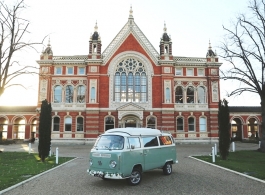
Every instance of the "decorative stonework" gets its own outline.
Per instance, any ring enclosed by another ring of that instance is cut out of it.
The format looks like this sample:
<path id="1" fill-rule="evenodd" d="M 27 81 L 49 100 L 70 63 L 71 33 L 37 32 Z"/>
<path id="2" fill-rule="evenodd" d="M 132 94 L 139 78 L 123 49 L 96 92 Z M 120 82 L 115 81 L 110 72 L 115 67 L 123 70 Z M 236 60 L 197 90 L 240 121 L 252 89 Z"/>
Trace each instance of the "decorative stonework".
<path id="1" fill-rule="evenodd" d="M 137 102 L 137 104 L 146 109 L 151 109 L 152 107 L 152 76 L 154 73 L 151 62 L 143 55 L 140 53 L 132 51 L 127 51 L 129 52 L 123 52 L 114 57 L 112 61 L 111 61 L 108 69 L 109 81 L 109 101 L 110 109 L 116 109 L 121 106 L 126 104 L 129 102 L 115 102 L 114 99 L 114 76 L 116 68 L 117 65 L 123 60 L 127 58 L 133 58 L 140 61 L 144 65 L 146 73 L 147 79 L 147 87 L 148 85 L 147 94 L 147 102 Z"/>
<path id="2" fill-rule="evenodd" d="M 211 69 L 211 75 L 219 75 L 217 73 L 217 69 Z"/>
<path id="3" fill-rule="evenodd" d="M 40 82 L 40 86 L 39 90 L 40 88 L 39 96 L 39 100 L 42 101 L 46 99 L 47 99 L 47 89 L 48 81 L 46 80 L 41 80 Z"/>
<path id="4" fill-rule="evenodd" d="M 212 81 L 211 86 L 212 84 L 212 102 L 218 102 L 219 101 L 218 94 L 218 82 L 216 81 Z"/>
<path id="5" fill-rule="evenodd" d="M 97 67 L 95 66 L 91 66 L 91 67 L 90 71 L 93 72 L 97 72 Z"/>
<path id="6" fill-rule="evenodd" d="M 133 115 L 137 116 L 141 121 L 143 118 L 143 114 L 144 108 L 133 103 L 128 103 L 124 105 L 118 108 L 117 107 L 118 113 L 118 117 L 120 121 L 124 116 L 129 115 Z"/>
<path id="7" fill-rule="evenodd" d="M 164 67 L 164 73 L 170 73 L 170 67 Z"/>

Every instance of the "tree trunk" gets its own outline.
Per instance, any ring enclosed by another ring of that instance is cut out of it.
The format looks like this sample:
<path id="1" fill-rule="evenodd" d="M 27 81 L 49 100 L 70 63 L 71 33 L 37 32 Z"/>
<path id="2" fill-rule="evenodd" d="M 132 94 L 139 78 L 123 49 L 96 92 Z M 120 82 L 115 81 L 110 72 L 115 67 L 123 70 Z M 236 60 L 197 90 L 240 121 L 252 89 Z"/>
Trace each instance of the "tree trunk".
<path id="1" fill-rule="evenodd" d="M 262 116 L 261 131 L 262 135 L 260 137 L 261 144 L 260 145 L 259 151 L 263 152 L 264 154 L 265 152 L 265 93 L 262 93 L 261 98 L 261 104 L 262 114 L 261 112 Z"/>

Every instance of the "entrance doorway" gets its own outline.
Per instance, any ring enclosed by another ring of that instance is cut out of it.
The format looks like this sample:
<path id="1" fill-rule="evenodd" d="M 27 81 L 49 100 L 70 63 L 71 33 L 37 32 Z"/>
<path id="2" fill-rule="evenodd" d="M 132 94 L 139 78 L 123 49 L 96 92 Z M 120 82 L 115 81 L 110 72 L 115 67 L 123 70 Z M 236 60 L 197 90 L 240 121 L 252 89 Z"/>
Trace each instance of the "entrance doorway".
<path id="1" fill-rule="evenodd" d="M 125 127 L 136 127 L 136 120 L 134 119 L 129 119 L 125 120 Z"/>
<path id="2" fill-rule="evenodd" d="M 133 127 L 142 127 L 142 120 L 141 120 L 136 116 L 132 115 L 128 115 L 124 117 L 119 121 L 119 126 L 120 128 Z"/>

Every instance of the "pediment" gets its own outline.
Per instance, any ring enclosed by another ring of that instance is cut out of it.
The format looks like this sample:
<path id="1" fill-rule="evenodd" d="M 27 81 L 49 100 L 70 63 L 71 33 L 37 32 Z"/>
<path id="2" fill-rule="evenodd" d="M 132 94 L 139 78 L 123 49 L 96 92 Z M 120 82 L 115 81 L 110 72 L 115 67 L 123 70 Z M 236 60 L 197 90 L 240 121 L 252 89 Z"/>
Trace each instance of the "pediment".
<path id="1" fill-rule="evenodd" d="M 116 36 L 113 40 L 104 51 L 102 54 L 103 64 L 104 62 L 104 64 L 108 62 L 114 54 L 129 36 L 132 34 L 141 46 L 150 57 L 156 65 L 157 63 L 158 65 L 159 54 L 155 49 L 153 46 L 139 28 L 136 24 L 133 19 L 129 19 L 128 21 Z"/>
<path id="2" fill-rule="evenodd" d="M 143 111 L 144 109 L 144 108 L 134 103 L 130 102 L 131 103 L 128 103 L 117 108 L 118 111 Z"/>

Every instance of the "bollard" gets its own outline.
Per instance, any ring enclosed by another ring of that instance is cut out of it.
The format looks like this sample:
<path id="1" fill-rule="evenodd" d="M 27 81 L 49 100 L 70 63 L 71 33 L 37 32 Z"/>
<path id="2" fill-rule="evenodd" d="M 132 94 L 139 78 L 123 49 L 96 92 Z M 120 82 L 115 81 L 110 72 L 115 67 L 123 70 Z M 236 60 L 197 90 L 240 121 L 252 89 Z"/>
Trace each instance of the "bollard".
<path id="1" fill-rule="evenodd" d="M 261 141 L 259 141 L 259 148 L 261 148 Z"/>
<path id="2" fill-rule="evenodd" d="M 28 151 L 30 155 L 31 151 L 31 143 L 29 143 L 29 151 Z"/>
<path id="3" fill-rule="evenodd" d="M 56 147 L 56 164 L 58 164 L 58 158 L 59 152 L 58 151 L 58 147 Z"/>
<path id="4" fill-rule="evenodd" d="M 235 152 L 235 142 L 232 142 L 232 152 Z"/>
<path id="5" fill-rule="evenodd" d="M 212 148 L 212 161 L 214 164 L 215 160 L 215 150 L 213 146 Z"/>
<path id="6" fill-rule="evenodd" d="M 51 157 L 52 150 L 51 152 L 51 146 L 50 148 L 49 155 Z"/>
<path id="7" fill-rule="evenodd" d="M 217 155 L 217 145 L 215 143 L 215 155 Z"/>

